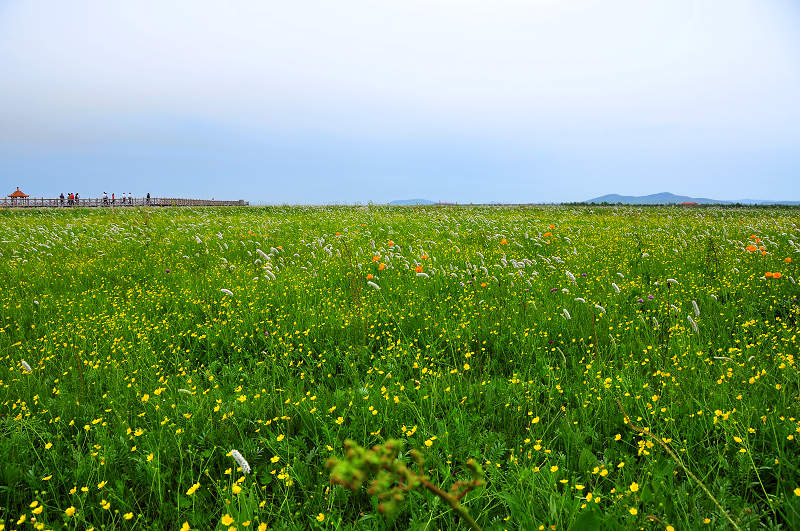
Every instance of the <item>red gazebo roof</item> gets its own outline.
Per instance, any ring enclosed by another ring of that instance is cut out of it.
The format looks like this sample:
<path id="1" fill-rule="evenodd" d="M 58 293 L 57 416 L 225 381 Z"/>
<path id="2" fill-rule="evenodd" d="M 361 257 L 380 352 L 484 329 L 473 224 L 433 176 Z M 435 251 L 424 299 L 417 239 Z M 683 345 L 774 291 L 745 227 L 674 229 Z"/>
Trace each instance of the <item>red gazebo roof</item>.
<path id="1" fill-rule="evenodd" d="M 28 195 L 24 193 L 17 186 L 16 191 L 12 192 L 14 193 L 8 195 L 8 197 L 15 198 L 25 198 L 29 197 Z"/>

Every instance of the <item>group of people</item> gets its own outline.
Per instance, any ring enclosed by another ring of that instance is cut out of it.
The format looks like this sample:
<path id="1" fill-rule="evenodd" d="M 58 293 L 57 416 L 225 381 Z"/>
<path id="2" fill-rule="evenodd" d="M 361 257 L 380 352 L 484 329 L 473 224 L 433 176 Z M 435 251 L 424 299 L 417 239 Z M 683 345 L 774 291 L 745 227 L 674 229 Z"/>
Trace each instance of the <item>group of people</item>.
<path id="1" fill-rule="evenodd" d="M 72 206 L 79 205 L 79 194 L 70 192 L 65 196 L 64 192 L 59 195 L 60 206 L 65 206 L 65 200 L 66 202 L 66 206 Z M 114 192 L 109 199 L 108 193 L 104 192 L 102 198 L 102 204 L 105 206 L 117 204 L 117 199 Z M 131 192 L 127 194 L 123 193 L 120 199 L 120 204 L 134 205 L 134 197 Z M 150 193 L 147 193 L 145 200 L 146 205 L 150 205 Z"/>
<path id="2" fill-rule="evenodd" d="M 70 192 L 65 198 L 65 193 L 61 193 L 59 197 L 61 206 L 64 206 L 66 198 L 67 204 L 66 202 L 67 206 L 73 206 L 79 204 L 79 194 Z"/>
<path id="3" fill-rule="evenodd" d="M 128 193 L 127 198 L 125 193 L 123 193 L 121 199 L 121 204 L 133 204 L 133 195 L 130 193 Z M 102 198 L 104 206 L 109 204 L 109 199 L 108 195 L 105 191 Z M 115 193 L 111 194 L 110 204 L 115 205 L 117 201 Z"/>

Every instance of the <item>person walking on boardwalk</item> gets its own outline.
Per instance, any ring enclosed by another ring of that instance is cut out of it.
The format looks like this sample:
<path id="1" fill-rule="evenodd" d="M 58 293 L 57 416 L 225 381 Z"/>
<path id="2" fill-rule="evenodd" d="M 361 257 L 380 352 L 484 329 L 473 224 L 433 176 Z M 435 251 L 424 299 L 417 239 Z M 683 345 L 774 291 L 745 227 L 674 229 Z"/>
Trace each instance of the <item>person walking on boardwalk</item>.
<path id="1" fill-rule="evenodd" d="M 64 201 L 65 197 L 63 193 L 64 192 L 61 192 L 59 198 L 60 202 L 60 206 L 63 207 L 64 205 Z"/>
<path id="2" fill-rule="evenodd" d="M 75 205 L 78 205 L 79 195 L 80 194 L 76 193 L 74 195 L 73 201 Z"/>
<path id="3" fill-rule="evenodd" d="M 150 201 L 151 197 L 149 191 L 146 196 L 146 204 L 149 205 L 150 205 Z"/>
<path id="4" fill-rule="evenodd" d="M 68 198 L 67 205 L 72 207 L 74 199 L 74 194 L 70 192 L 68 195 Z"/>

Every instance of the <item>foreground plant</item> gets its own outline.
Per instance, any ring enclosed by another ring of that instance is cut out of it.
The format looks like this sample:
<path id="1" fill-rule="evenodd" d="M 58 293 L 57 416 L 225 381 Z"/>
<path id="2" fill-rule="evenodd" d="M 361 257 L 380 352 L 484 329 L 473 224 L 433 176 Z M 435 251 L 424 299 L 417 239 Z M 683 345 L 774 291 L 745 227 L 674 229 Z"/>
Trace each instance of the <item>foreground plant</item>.
<path id="1" fill-rule="evenodd" d="M 364 448 L 351 440 L 345 440 L 344 447 L 346 451 L 344 458 L 331 457 L 326 464 L 331 470 L 331 482 L 353 490 L 360 488 L 364 482 L 372 478 L 367 492 L 380 500 L 378 508 L 381 513 L 391 516 L 396 514 L 407 493 L 418 488 L 425 488 L 439 497 L 452 508 L 471 529 L 478 530 L 482 529 L 459 502 L 470 491 L 485 484 L 482 467 L 473 458 L 465 462 L 473 478 L 468 481 L 460 481 L 453 484 L 448 493 L 428 480 L 422 471 L 424 462 L 422 454 L 415 450 L 411 450 L 410 454 L 416 463 L 419 472 L 411 471 L 398 457 L 403 445 L 398 440 L 390 440 L 382 445 L 376 445 L 369 449 Z"/>

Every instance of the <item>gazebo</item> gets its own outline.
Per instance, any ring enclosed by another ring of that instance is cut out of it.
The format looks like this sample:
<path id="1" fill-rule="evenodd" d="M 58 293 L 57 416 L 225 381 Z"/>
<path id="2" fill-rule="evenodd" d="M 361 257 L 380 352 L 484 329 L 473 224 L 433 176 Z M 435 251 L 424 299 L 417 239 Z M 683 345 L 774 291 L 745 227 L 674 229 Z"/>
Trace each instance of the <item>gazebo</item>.
<path id="1" fill-rule="evenodd" d="M 17 186 L 16 191 L 15 191 L 8 195 L 9 199 L 10 197 L 13 205 L 18 199 L 25 199 L 29 197 L 29 195 L 22 192 Z"/>

